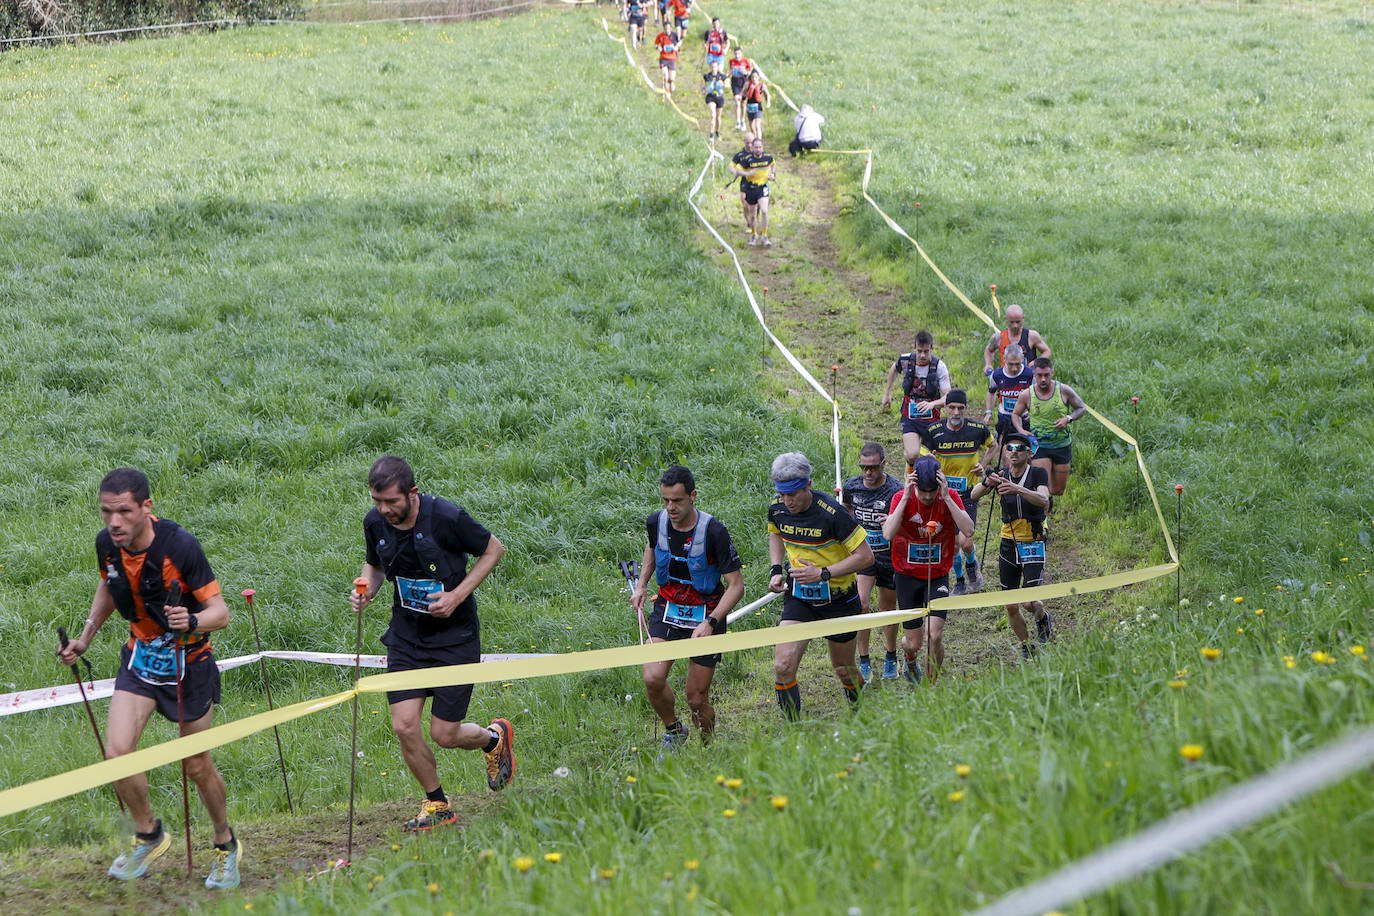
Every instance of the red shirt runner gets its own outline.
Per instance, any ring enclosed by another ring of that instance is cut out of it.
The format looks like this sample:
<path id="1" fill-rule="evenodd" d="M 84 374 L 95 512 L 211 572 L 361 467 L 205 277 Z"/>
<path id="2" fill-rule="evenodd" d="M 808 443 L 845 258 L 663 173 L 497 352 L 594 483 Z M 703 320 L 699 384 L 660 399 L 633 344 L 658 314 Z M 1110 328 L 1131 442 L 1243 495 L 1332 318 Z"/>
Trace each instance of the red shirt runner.
<path id="1" fill-rule="evenodd" d="M 943 577 L 950 571 L 955 554 L 956 524 L 945 502 L 938 498 L 928 507 L 913 493 L 908 502 L 906 514 L 896 535 L 892 540 L 892 563 L 897 572 L 919 579 Z M 934 538 L 928 542 L 926 524 L 932 520 L 940 526 Z M 899 492 L 893 496 L 889 509 L 889 513 L 895 513 L 903 494 Z M 958 493 L 950 492 L 954 503 L 963 509 L 964 505 Z M 927 550 L 933 555 L 934 562 L 926 562 Z"/>

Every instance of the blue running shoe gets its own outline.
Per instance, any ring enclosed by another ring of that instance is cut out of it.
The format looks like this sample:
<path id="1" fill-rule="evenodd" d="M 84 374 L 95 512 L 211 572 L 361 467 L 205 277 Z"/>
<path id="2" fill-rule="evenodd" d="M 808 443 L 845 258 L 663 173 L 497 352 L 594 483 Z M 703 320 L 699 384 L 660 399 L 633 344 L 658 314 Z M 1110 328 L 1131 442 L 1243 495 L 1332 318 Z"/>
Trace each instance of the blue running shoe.
<path id="1" fill-rule="evenodd" d="M 132 840 L 130 850 L 118 856 L 108 870 L 109 876 L 122 880 L 133 880 L 143 875 L 151 863 L 165 853 L 170 847 L 171 841 L 170 834 L 164 829 L 160 829 L 158 837 L 152 840 L 142 840 L 136 834 Z"/>
<path id="2" fill-rule="evenodd" d="M 210 888 L 227 889 L 239 886 L 240 882 L 240 875 L 239 866 L 244 850 L 242 841 L 235 838 L 234 848 L 230 850 L 225 850 L 218 847 L 213 848 L 214 861 L 210 873 L 205 880 L 205 887 Z"/>
<path id="3" fill-rule="evenodd" d="M 860 672 L 865 682 L 872 679 L 872 666 L 871 661 L 860 660 L 859 664 Z"/>
<path id="4" fill-rule="evenodd" d="M 1036 620 L 1037 636 L 1039 643 L 1043 645 L 1049 641 L 1052 637 L 1052 622 L 1050 613 L 1046 612 L 1044 616 Z"/>
<path id="5" fill-rule="evenodd" d="M 882 674 L 882 679 L 895 680 L 898 676 L 898 669 L 897 660 L 894 656 L 890 656 L 884 659 Z"/>
<path id="6" fill-rule="evenodd" d="M 914 684 L 918 684 L 922 681 L 923 673 L 920 664 L 914 660 L 909 660 L 904 675 L 907 682 Z"/>

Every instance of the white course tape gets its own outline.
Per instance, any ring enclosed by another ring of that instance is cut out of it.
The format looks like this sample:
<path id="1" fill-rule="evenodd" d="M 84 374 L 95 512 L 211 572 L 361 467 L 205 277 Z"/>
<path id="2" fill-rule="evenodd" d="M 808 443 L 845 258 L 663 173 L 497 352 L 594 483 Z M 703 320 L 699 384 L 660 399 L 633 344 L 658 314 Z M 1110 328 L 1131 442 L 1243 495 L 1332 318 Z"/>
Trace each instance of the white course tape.
<path id="1" fill-rule="evenodd" d="M 728 614 L 726 620 L 727 624 L 733 623 L 747 614 L 760 608 L 779 597 L 781 593 L 769 592 L 760 598 L 741 608 L 738 608 Z"/>
<path id="2" fill-rule="evenodd" d="M 1370 728 L 1244 783 L 1232 787 L 1191 808 L 1176 813 L 1149 828 L 1087 856 L 1036 883 L 1011 892 L 992 905 L 976 911 L 975 916 L 1035 916 L 1070 905 L 1125 880 L 1144 874 L 1209 842 L 1242 827 L 1299 798 L 1338 781 L 1374 762 L 1374 728 Z"/>

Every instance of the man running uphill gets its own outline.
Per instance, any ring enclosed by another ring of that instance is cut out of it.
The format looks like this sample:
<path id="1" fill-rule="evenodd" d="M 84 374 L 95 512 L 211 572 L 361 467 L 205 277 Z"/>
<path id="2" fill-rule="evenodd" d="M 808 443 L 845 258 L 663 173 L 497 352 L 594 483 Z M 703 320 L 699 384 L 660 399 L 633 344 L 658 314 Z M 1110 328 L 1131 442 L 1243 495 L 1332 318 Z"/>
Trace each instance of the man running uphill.
<path id="1" fill-rule="evenodd" d="M 697 493 L 692 472 L 684 466 L 669 467 L 660 480 L 660 493 L 664 508 L 646 519 L 648 542 L 641 565 L 641 575 L 630 600 L 637 611 L 642 611 L 651 575 L 658 585 L 648 625 L 652 643 L 716 635 L 726 631 L 726 617 L 744 594 L 742 563 L 723 523 L 696 508 Z M 642 672 L 649 701 L 664 724 L 663 750 L 672 751 L 687 741 L 688 731 L 676 715 L 674 695 L 666 680 L 674 662 L 669 661 L 645 664 Z M 716 717 L 710 701 L 710 687 L 720 654 L 691 657 L 685 686 L 693 723 L 700 731 L 704 743 L 710 740 Z"/>
<path id="2" fill-rule="evenodd" d="M 88 619 L 79 636 L 58 653 L 62 663 L 71 665 L 84 653 L 103 624 L 116 610 L 129 624 L 130 636 L 123 650 L 108 714 L 106 758 L 132 753 L 154 710 L 179 726 L 185 736 L 211 728 L 213 707 L 220 699 L 220 677 L 207 634 L 227 627 L 231 615 L 198 540 L 173 522 L 155 517 L 147 476 L 133 468 L 118 468 L 102 479 L 99 490 L 100 512 L 106 526 L 95 539 L 101 583 L 97 586 Z M 186 774 L 194 783 L 214 826 L 214 862 L 205 886 L 228 889 L 239 885 L 242 847 L 228 824 L 226 785 L 207 752 L 185 758 Z M 132 817 L 135 833 L 130 848 L 111 865 L 107 874 L 127 881 L 139 877 L 168 849 L 172 840 L 151 808 L 146 774 L 141 773 L 113 783 Z M 174 604 L 170 599 L 179 592 L 183 597 Z"/>
<path id="3" fill-rule="evenodd" d="M 778 498 L 768 509 L 768 534 L 770 562 L 770 591 L 785 593 L 781 626 L 854 615 L 861 613 L 855 575 L 875 563 L 863 529 L 835 498 L 811 490 L 811 466 L 805 455 L 796 452 L 779 455 L 772 464 L 771 475 Z M 809 640 L 779 644 L 775 650 L 775 687 L 779 708 L 788 720 L 800 718 L 801 699 L 796 674 Z M 830 660 L 849 702 L 857 704 L 863 683 L 855 658 L 856 631 L 828 636 Z"/>
<path id="4" fill-rule="evenodd" d="M 764 247 L 771 247 L 773 243 L 769 235 L 769 182 L 775 178 L 774 156 L 765 152 L 762 139 L 754 134 L 747 153 L 734 157 L 729 166 L 731 173 L 739 177 L 746 225 L 750 232 L 749 246 L 756 246 L 761 242 Z"/>
<path id="5" fill-rule="evenodd" d="M 411 467 L 397 456 L 383 456 L 372 466 L 368 481 L 374 506 L 364 519 L 366 558 L 361 575 L 368 583 L 364 594 L 349 591 L 355 613 L 361 613 L 377 594 L 385 577 L 395 583 L 390 624 L 380 641 L 388 647 L 387 672 L 420 670 L 480 661 L 480 631 L 474 591 L 494 569 L 505 550 L 500 541 L 453 502 L 418 492 Z M 490 789 L 503 789 L 514 775 L 513 730 L 507 719 L 495 719 L 488 728 L 464 721 L 474 689 L 471 684 L 387 692 L 392 724 L 406 764 L 427 796 L 419 813 L 404 826 L 407 831 L 423 831 L 458 820 L 438 777 L 436 757 L 423 735 L 422 718 L 426 697 L 432 697 L 430 737 L 441 747 L 484 751 Z M 469 555 L 477 557 L 470 570 L 467 566 Z"/>

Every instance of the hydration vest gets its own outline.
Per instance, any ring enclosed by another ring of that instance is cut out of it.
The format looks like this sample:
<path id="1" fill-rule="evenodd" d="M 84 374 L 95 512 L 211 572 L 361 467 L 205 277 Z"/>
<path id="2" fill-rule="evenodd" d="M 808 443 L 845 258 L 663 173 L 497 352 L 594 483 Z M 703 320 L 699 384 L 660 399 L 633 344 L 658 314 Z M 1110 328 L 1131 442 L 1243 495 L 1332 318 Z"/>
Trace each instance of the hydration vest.
<path id="1" fill-rule="evenodd" d="M 940 362 L 938 358 L 932 355 L 924 378 L 918 378 L 915 373 L 916 359 L 914 354 L 909 357 L 903 378 L 903 391 L 905 395 L 913 400 L 934 400 L 940 396 L 939 382 L 938 378 Z"/>
<path id="2" fill-rule="evenodd" d="M 145 552 L 136 594 L 143 600 L 143 613 L 166 632 L 172 632 L 165 615 L 164 606 L 168 595 L 162 572 L 168 544 L 181 528 L 174 521 L 160 518 L 153 522 L 155 538 Z M 96 540 L 97 553 L 106 568 L 106 587 L 118 612 L 126 621 L 133 622 L 139 617 L 133 584 L 128 580 L 119 549 L 106 529 L 102 529 Z M 205 642 L 203 637 L 195 646 Z"/>
<path id="3" fill-rule="evenodd" d="M 706 553 L 706 532 L 712 516 L 698 509 L 698 519 L 692 534 L 692 542 L 685 559 L 689 570 L 691 586 L 704 597 L 710 597 L 719 587 L 721 575 L 717 567 L 708 561 Z M 684 581 L 672 579 L 669 570 L 673 559 L 669 545 L 669 522 L 666 510 L 659 510 L 657 541 L 654 550 L 656 581 L 661 587 L 671 581 Z"/>
<path id="4" fill-rule="evenodd" d="M 461 580 L 462 576 L 456 572 L 457 565 L 453 560 L 450 553 L 440 546 L 433 533 L 432 522 L 434 497 L 427 494 L 419 494 L 420 503 L 416 521 L 411 530 L 414 547 L 421 565 L 426 573 L 441 581 L 445 590 L 452 590 Z M 395 578 L 391 570 L 399 554 L 401 546 L 399 541 L 380 536 L 376 539 L 376 549 L 384 571 L 388 577 Z M 385 527 L 378 534 L 385 535 Z"/>
<path id="5" fill-rule="evenodd" d="M 1025 364 L 1030 365 L 1038 355 L 1038 350 L 1029 344 L 1029 329 L 1023 326 L 1021 333 L 1016 343 L 1022 350 Z M 999 355 L 1000 364 L 1004 369 L 1006 365 L 1005 352 L 1012 342 L 1008 331 L 1004 329 L 1000 332 Z"/>

